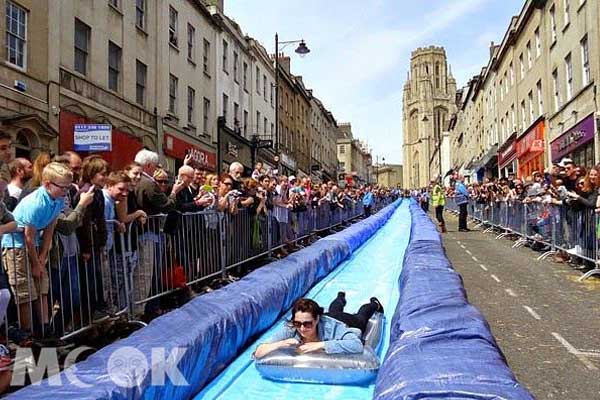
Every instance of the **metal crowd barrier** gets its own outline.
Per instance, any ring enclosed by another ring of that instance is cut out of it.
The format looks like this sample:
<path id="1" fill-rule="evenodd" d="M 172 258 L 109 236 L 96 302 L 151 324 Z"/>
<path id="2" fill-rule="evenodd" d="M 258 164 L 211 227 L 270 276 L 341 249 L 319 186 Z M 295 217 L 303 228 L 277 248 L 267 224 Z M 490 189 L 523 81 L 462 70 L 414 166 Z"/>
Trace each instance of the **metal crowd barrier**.
<path id="1" fill-rule="evenodd" d="M 541 260 L 560 252 L 567 253 L 571 256 L 595 264 L 593 268 L 578 279 L 582 281 L 594 275 L 600 275 L 600 259 L 597 230 L 598 226 L 598 217 L 594 209 L 573 207 L 568 205 L 558 205 L 541 202 L 495 201 L 483 204 L 479 203 L 475 200 L 469 200 L 469 216 L 480 225 L 488 228 L 483 232 L 499 231 L 496 240 L 513 234 L 519 238 L 512 247 L 517 248 L 529 243 L 535 243 L 537 248 L 544 251 L 537 259 Z M 453 213 L 458 213 L 458 208 L 453 198 L 448 198 L 446 202 L 446 208 Z"/>
<path id="2" fill-rule="evenodd" d="M 227 278 L 229 270 L 257 258 L 271 255 L 274 250 L 339 226 L 363 215 L 362 202 L 345 202 L 344 208 L 332 207 L 327 203 L 301 211 L 287 209 L 270 211 L 263 215 L 257 215 L 249 209 L 241 209 L 235 214 L 212 211 L 192 213 L 173 213 L 150 216 L 144 224 L 134 221 L 126 226 L 114 220 L 106 220 L 107 244 L 97 247 L 93 241 L 96 225 L 90 225 L 91 251 L 90 255 L 83 258 L 75 230 L 67 235 L 56 233 L 43 272 L 44 279 L 34 279 L 31 272 L 29 252 L 15 241 L 15 234 L 9 234 L 16 248 L 2 248 L 2 260 L 11 288 L 11 300 L 4 318 L 4 333 L 6 341 L 20 342 L 26 336 L 44 337 L 49 334 L 65 339 L 90 329 L 94 324 L 110 318 L 124 318 L 131 322 L 143 324 L 139 317 L 160 307 L 161 298 L 177 291 L 186 291 L 190 285 L 213 278 Z M 373 213 L 391 203 L 391 198 L 376 198 Z"/>

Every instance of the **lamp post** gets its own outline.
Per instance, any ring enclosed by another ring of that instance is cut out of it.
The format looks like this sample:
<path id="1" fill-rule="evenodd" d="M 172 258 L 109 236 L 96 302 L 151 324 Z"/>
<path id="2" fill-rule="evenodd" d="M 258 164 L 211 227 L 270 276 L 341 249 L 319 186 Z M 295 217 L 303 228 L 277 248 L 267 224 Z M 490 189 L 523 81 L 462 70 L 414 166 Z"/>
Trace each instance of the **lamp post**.
<path id="1" fill-rule="evenodd" d="M 412 174 L 410 174 L 411 182 L 413 182 L 409 185 L 413 186 L 410 188 L 413 189 L 418 185 L 415 184 L 415 172 L 417 168 L 417 165 L 416 165 L 413 160 L 412 170 L 413 168 Z M 422 139 L 418 139 L 417 141 L 411 143 L 407 143 L 403 144 L 404 147 L 416 145 L 422 143 Z M 418 182 L 418 178 L 417 180 L 416 182 Z"/>
<path id="2" fill-rule="evenodd" d="M 441 146 L 441 126 L 440 128 L 436 134 L 436 148 L 438 155 L 438 178 L 441 183 L 442 179 L 442 167 Z M 428 122 L 429 120 L 427 116 L 428 115 L 425 115 L 422 120 L 424 122 Z M 428 146 L 429 148 L 429 143 Z"/>
<path id="3" fill-rule="evenodd" d="M 298 55 L 304 56 L 310 52 L 303 39 L 299 40 L 283 41 L 280 42 L 277 32 L 275 35 L 275 88 L 276 91 L 275 95 L 275 147 L 276 153 L 279 149 L 279 117 L 278 119 L 279 111 L 279 55 L 280 45 L 282 45 L 282 50 L 288 45 L 298 43 L 298 46 L 295 51 Z"/>

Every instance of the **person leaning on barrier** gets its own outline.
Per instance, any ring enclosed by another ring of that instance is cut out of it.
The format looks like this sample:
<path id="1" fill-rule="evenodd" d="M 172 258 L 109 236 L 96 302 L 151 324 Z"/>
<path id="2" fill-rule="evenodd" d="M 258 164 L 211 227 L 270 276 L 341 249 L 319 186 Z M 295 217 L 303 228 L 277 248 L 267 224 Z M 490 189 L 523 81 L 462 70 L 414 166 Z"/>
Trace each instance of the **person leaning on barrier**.
<path id="1" fill-rule="evenodd" d="M 183 213 L 201 211 L 212 202 L 211 196 L 202 190 L 203 186 L 201 186 L 197 189 L 191 186 L 194 179 L 194 170 L 191 166 L 183 165 L 178 172 L 178 180 L 184 183 L 181 191 L 177 193 L 176 200 L 177 198 L 177 210 Z"/>
<path id="2" fill-rule="evenodd" d="M 3 261 L 9 276 L 9 282 L 15 295 L 15 301 L 17 305 L 21 327 L 26 330 L 31 330 L 33 325 L 30 317 L 30 313 L 44 324 L 49 323 L 47 297 L 49 289 L 48 275 L 46 264 L 57 218 L 64 207 L 64 197 L 72 181 L 72 173 L 67 167 L 59 163 L 53 162 L 45 167 L 42 174 L 42 186 L 26 197 L 17 205 L 13 214 L 18 227 L 23 228 L 25 232 L 17 232 L 11 235 L 6 235 L 2 238 L 3 256 Z M 40 238 L 40 231 L 44 232 Z"/>
<path id="3" fill-rule="evenodd" d="M 259 344 L 253 356 L 258 359 L 278 349 L 288 347 L 297 347 L 298 353 L 303 354 L 323 351 L 328 354 L 342 353 L 346 354 L 359 353 L 363 351 L 362 335 L 365 331 L 368 321 L 375 312 L 384 312 L 383 307 L 377 298 L 372 297 L 369 303 L 362 305 L 356 314 L 344 313 L 346 301 L 344 292 L 340 292 L 330 305 L 327 314 L 314 300 L 303 298 L 296 300 L 292 308 L 292 318 L 286 327 L 275 334 L 270 343 Z"/>
<path id="4" fill-rule="evenodd" d="M 79 264 L 77 258 L 79 251 L 78 241 L 76 231 L 83 221 L 86 208 L 93 202 L 94 196 L 93 188 L 91 186 L 88 191 L 81 194 L 77 205 L 73 208 L 69 197 L 65 195 L 65 207 L 57 219 L 55 230 L 56 234 L 53 238 L 53 243 L 49 257 L 49 268 L 51 279 L 51 299 L 55 304 L 50 305 L 53 310 L 57 304 L 59 309 L 52 318 L 53 334 L 59 336 L 69 329 L 70 325 L 79 321 L 79 314 L 81 297 L 79 275 Z"/>

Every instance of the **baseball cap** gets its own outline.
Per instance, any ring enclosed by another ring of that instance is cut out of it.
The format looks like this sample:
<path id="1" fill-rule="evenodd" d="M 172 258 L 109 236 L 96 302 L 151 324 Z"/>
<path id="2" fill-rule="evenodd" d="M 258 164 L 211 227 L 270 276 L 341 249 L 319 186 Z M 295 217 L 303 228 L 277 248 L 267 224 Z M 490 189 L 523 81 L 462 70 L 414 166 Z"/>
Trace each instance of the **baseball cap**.
<path id="1" fill-rule="evenodd" d="M 558 163 L 558 167 L 559 166 L 563 168 L 568 164 L 572 164 L 574 163 L 572 159 L 568 158 L 564 158 Z"/>

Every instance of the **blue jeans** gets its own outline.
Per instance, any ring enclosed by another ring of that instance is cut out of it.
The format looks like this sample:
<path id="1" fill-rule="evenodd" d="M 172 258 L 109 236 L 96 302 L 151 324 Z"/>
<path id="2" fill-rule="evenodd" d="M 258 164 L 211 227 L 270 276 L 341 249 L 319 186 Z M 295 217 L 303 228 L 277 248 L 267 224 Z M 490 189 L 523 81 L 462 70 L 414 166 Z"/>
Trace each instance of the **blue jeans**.
<path id="1" fill-rule="evenodd" d="M 72 320 L 74 314 L 78 313 L 80 306 L 80 287 L 78 269 L 77 256 L 63 257 L 59 268 L 50 268 L 51 278 L 51 295 L 53 300 L 58 300 L 60 304 L 60 308 L 58 312 L 54 317 L 55 333 L 62 334 L 67 326 Z"/>

